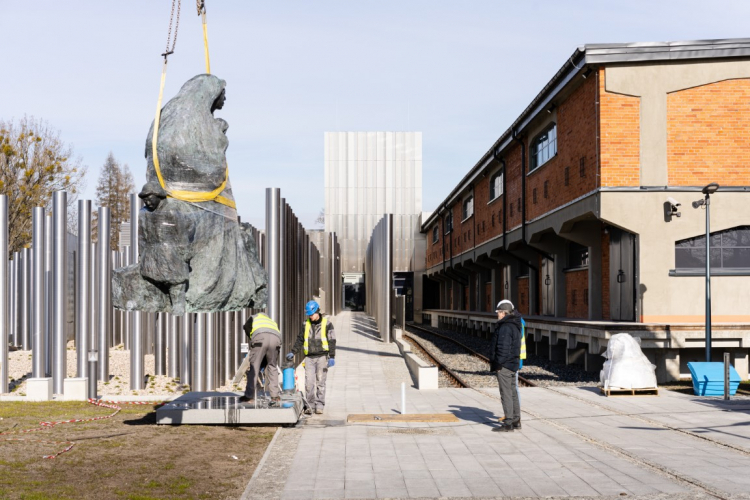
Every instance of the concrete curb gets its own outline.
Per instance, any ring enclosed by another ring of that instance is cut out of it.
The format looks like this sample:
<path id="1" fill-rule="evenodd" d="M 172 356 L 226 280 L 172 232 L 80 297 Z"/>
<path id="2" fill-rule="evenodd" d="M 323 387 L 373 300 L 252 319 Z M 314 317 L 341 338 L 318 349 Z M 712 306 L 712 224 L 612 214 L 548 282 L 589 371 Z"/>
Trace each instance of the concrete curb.
<path id="1" fill-rule="evenodd" d="M 247 500 L 249 496 L 253 489 L 254 484 L 273 448 L 277 439 L 281 432 L 282 428 L 280 426 L 275 433 L 264 454 L 257 466 L 246 487 L 242 495 L 240 500 Z"/>

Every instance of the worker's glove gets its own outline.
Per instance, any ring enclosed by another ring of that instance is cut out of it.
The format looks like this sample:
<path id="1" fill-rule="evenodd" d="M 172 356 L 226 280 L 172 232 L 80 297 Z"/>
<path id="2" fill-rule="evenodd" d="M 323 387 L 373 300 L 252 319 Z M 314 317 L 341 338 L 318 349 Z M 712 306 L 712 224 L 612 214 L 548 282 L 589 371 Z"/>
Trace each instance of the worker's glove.
<path id="1" fill-rule="evenodd" d="M 334 358 L 330 358 L 329 360 L 328 358 L 328 368 L 330 368 L 334 366 L 335 364 L 335 360 Z"/>
<path id="2" fill-rule="evenodd" d="M 286 359 L 289 361 L 292 361 L 294 357 L 294 353 L 291 352 L 286 355 Z"/>

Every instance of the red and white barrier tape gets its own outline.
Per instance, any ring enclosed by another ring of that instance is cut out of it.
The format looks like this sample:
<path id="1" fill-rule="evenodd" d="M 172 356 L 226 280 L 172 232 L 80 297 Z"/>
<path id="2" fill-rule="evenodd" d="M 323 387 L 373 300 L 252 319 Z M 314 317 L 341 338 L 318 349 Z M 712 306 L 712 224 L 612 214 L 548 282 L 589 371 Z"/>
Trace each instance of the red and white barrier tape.
<path id="1" fill-rule="evenodd" d="M 88 403 L 98 406 L 116 410 L 112 413 L 105 416 L 94 417 L 86 419 L 72 419 L 60 421 L 48 422 L 40 422 L 40 427 L 36 428 L 16 431 L 0 432 L 0 435 L 21 434 L 46 430 L 59 424 L 74 423 L 82 423 L 108 419 L 114 417 L 123 409 L 117 405 L 124 404 L 147 405 L 160 405 L 164 402 L 129 402 L 101 401 L 90 398 Z M 4 441 L 22 441 L 52 444 L 67 444 L 68 446 L 62 450 L 52 455 L 44 455 L 42 459 L 53 459 L 62 454 L 72 449 L 76 443 L 69 441 L 59 441 L 39 440 L 20 438 L 3 438 Z"/>

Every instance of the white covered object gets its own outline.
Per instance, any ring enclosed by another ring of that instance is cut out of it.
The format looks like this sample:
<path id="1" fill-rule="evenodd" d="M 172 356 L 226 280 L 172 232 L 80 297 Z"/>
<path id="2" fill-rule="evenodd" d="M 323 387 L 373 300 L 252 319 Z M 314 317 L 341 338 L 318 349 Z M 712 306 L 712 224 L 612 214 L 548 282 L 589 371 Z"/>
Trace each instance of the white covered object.
<path id="1" fill-rule="evenodd" d="M 628 333 L 614 334 L 609 341 L 604 357 L 608 359 L 600 373 L 601 384 L 606 388 L 641 389 L 656 387 L 655 365 L 651 364 L 641 350 L 639 342 Z"/>

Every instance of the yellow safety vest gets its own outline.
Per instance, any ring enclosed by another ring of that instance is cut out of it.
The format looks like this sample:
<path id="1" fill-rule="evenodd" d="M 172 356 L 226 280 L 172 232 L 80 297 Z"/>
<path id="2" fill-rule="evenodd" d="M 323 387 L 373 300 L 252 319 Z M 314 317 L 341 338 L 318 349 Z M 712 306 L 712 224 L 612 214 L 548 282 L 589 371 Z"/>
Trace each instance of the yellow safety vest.
<path id="1" fill-rule="evenodd" d="M 326 332 L 327 318 L 323 317 L 321 321 L 321 336 L 322 346 L 325 351 L 329 351 L 329 347 Z M 303 346 L 305 355 L 309 354 L 308 353 L 309 342 L 308 342 L 312 324 L 308 318 L 305 325 L 304 338 L 304 342 Z"/>
<path id="2" fill-rule="evenodd" d="M 525 335 L 525 322 L 522 318 L 521 321 L 521 332 L 522 336 L 521 340 L 520 357 L 522 360 L 527 358 L 526 346 Z"/>
<path id="3" fill-rule="evenodd" d="M 250 333 L 250 340 L 255 332 L 260 329 L 268 329 L 272 330 L 276 332 L 280 335 L 280 331 L 276 322 L 266 315 L 262 313 L 259 313 L 254 317 L 252 325 L 252 329 Z"/>

